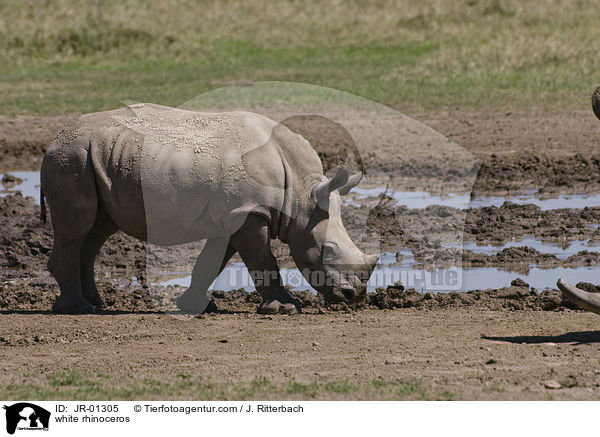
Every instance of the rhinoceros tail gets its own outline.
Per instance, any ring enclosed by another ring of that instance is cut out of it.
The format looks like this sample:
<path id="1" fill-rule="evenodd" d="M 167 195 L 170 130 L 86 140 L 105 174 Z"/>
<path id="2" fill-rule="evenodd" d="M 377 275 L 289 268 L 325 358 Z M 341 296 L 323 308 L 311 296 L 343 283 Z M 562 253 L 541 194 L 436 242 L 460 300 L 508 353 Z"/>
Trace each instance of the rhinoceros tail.
<path id="1" fill-rule="evenodd" d="M 40 203 L 41 207 L 40 218 L 44 225 L 45 224 L 46 224 L 47 219 L 46 215 L 46 211 L 45 198 L 42 188 L 40 186 Z"/>

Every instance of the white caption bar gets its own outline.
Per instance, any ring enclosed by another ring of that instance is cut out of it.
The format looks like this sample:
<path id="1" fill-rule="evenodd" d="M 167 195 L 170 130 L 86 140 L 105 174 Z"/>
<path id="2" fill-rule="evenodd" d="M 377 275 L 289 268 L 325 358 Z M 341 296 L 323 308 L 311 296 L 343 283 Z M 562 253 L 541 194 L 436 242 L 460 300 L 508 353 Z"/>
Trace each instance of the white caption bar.
<path id="1" fill-rule="evenodd" d="M 470 436 L 545 435 L 598 435 L 597 424 L 593 419 L 600 410 L 600 402 L 304 402 L 253 401 L 225 402 L 183 401 L 49 402 L 4 401 L 3 406 L 0 435 L 35 436 L 35 431 L 44 431 L 43 436 L 120 436 L 141 435 L 145 436 L 186 435 L 292 436 L 323 435 L 361 436 L 372 435 L 451 435 Z"/>

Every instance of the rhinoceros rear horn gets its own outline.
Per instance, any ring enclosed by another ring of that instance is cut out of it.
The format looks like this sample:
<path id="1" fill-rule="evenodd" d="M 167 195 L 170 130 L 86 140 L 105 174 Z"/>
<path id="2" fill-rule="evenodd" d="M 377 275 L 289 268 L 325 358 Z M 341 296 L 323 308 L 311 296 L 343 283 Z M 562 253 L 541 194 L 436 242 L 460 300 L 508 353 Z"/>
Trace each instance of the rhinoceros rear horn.
<path id="1" fill-rule="evenodd" d="M 595 116 L 600 119 L 600 87 L 598 87 L 595 91 L 592 96 L 592 106 Z"/>
<path id="2" fill-rule="evenodd" d="M 345 195 L 355 186 L 359 183 L 362 178 L 362 171 L 354 175 L 350 176 L 348 170 L 342 167 L 339 167 L 335 175 L 327 181 L 322 182 L 318 184 L 313 188 L 312 193 L 313 198 L 322 209 L 328 210 L 329 206 L 329 196 L 333 191 L 338 190 L 341 195 Z"/>
<path id="3" fill-rule="evenodd" d="M 576 287 L 570 284 L 561 278 L 557 282 L 558 287 L 568 299 L 584 309 L 595 313 L 600 314 L 600 294 L 587 292 Z"/>

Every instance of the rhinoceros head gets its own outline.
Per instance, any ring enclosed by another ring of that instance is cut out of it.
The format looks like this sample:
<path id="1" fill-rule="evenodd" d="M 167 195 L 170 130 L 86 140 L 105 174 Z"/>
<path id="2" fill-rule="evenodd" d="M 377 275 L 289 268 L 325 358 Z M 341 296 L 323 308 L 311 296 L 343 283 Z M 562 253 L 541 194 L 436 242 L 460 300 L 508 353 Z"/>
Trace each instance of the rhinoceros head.
<path id="1" fill-rule="evenodd" d="M 315 180 L 306 187 L 306 196 L 299 200 L 302 204 L 288 231 L 288 243 L 292 257 L 303 275 L 315 289 L 323 294 L 326 300 L 333 302 L 355 303 L 365 298 L 367 282 L 378 260 L 379 255 L 366 255 L 359 250 L 348 235 L 341 219 L 341 195 L 346 194 L 361 181 L 362 173 L 351 176 L 345 168 L 338 168 L 337 173 L 330 179 L 323 177 Z"/>

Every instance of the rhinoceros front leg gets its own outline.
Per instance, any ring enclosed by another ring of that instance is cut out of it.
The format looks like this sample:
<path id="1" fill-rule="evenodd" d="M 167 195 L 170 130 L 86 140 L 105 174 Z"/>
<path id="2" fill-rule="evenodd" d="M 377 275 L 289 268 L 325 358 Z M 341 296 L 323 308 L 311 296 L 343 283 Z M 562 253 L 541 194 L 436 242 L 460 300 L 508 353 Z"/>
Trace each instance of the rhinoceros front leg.
<path id="1" fill-rule="evenodd" d="M 229 243 L 229 238 L 215 238 L 207 240 L 203 249 L 196 261 L 193 269 L 190 287 L 180 296 L 177 298 L 176 303 L 178 307 L 182 312 L 196 314 L 215 310 L 216 306 L 207 296 L 208 289 L 217 276 L 219 275 L 236 251 Z"/>
<path id="2" fill-rule="evenodd" d="M 263 314 L 293 314 L 301 311 L 301 307 L 298 301 L 291 296 L 283 287 L 278 265 L 270 247 L 270 227 L 268 223 L 263 217 L 256 215 L 249 215 L 244 224 L 231 238 L 230 242 L 240 255 L 247 267 L 263 300 L 256 312 Z"/>

